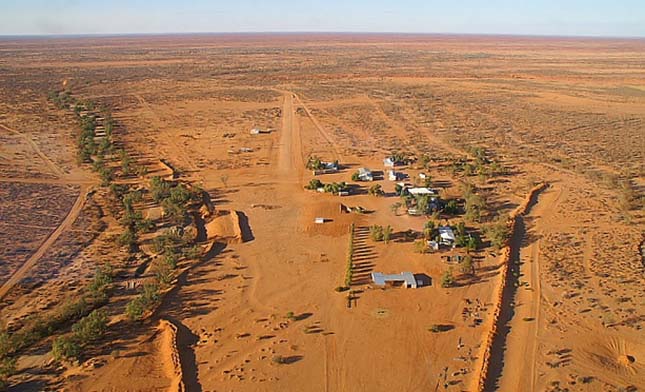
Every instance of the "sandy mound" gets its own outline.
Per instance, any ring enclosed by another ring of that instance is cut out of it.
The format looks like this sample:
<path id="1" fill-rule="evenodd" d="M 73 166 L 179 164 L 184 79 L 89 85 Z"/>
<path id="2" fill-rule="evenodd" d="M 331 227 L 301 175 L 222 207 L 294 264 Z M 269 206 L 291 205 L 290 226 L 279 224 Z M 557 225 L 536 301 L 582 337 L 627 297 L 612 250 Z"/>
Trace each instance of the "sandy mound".
<path id="1" fill-rule="evenodd" d="M 609 338 L 589 346 L 583 351 L 583 360 L 587 363 L 593 364 L 597 369 L 601 369 L 619 375 L 635 375 L 642 367 L 638 360 L 644 353 L 644 346 L 634 343 L 629 343 L 623 339 L 617 338 Z"/>
<path id="2" fill-rule="evenodd" d="M 237 243 L 246 242 L 252 240 L 253 238 L 250 227 L 248 223 L 248 219 L 245 214 L 239 211 L 220 211 L 220 214 L 211 221 L 205 224 L 206 236 L 208 240 L 220 239 L 225 241 L 228 243 Z"/>

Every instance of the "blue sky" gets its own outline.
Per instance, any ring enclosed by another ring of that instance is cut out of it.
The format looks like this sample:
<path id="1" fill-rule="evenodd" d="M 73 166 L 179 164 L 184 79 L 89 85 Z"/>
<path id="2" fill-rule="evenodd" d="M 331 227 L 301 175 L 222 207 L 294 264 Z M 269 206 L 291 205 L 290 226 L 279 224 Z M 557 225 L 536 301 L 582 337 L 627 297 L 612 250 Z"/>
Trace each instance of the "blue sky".
<path id="1" fill-rule="evenodd" d="M 251 0 L 179 1 L 157 0 L 113 0 L 109 1 L 49 0 L 0 0 L 0 35 L 29 34 L 88 34 L 190 32 L 320 31 L 459 33 L 562 35 L 615 36 L 645 37 L 645 0 L 390 0 L 277 0 L 269 1 Z"/>

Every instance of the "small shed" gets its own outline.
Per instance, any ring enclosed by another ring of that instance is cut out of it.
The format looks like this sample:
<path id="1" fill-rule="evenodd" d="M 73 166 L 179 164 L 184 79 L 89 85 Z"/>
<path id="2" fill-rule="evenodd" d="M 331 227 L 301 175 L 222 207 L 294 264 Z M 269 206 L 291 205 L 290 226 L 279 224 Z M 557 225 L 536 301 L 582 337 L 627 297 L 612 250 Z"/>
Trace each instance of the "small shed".
<path id="1" fill-rule="evenodd" d="M 451 227 L 447 226 L 442 226 L 438 228 L 440 239 L 440 243 L 445 245 L 452 246 L 453 246 L 456 240 L 454 233 Z"/>
<path id="2" fill-rule="evenodd" d="M 373 175 L 371 171 L 369 169 L 365 168 L 359 168 L 358 171 L 358 176 L 361 181 L 373 181 Z"/>
<path id="3" fill-rule="evenodd" d="M 410 272 L 403 272 L 399 274 L 385 274 L 378 272 L 372 272 L 371 275 L 372 280 L 375 285 L 380 286 L 392 285 L 393 286 L 401 286 L 407 288 L 417 288 L 420 286 L 415 278 L 414 274 Z"/>
<path id="4" fill-rule="evenodd" d="M 394 167 L 395 165 L 395 161 L 390 157 L 388 157 L 383 160 L 384 167 Z"/>
<path id="5" fill-rule="evenodd" d="M 437 197 L 439 194 L 437 190 L 425 187 L 413 187 L 408 189 L 408 192 L 413 195 L 427 195 L 433 197 Z"/>

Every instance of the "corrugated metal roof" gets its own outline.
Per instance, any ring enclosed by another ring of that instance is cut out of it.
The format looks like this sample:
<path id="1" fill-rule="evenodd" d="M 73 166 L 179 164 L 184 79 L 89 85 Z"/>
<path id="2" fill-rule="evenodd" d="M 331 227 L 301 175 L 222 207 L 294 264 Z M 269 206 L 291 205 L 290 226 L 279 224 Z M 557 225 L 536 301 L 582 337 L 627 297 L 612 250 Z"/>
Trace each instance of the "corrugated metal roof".
<path id="1" fill-rule="evenodd" d="M 377 285 L 383 286 L 388 282 L 405 282 L 407 287 L 408 286 L 415 288 L 417 287 L 417 283 L 414 275 L 410 272 L 403 272 L 399 274 L 385 274 L 378 272 L 371 273 L 372 281 Z"/>

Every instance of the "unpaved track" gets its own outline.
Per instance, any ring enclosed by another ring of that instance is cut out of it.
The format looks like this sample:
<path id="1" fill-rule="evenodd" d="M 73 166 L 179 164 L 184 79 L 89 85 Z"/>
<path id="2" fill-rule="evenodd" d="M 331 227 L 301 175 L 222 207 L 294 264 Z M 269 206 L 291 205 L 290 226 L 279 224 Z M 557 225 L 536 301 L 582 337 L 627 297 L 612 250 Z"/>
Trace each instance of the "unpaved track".
<path id="1" fill-rule="evenodd" d="M 198 167 L 193 162 L 189 153 L 184 146 L 177 142 L 177 137 L 166 130 L 164 123 L 150 104 L 145 99 L 142 95 L 134 94 L 133 95 L 150 115 L 153 124 L 157 129 L 165 134 L 165 141 L 170 144 L 173 150 L 172 155 L 180 159 L 182 164 L 187 166 L 193 174 L 199 171 Z"/>
<path id="2" fill-rule="evenodd" d="M 334 154 L 334 160 L 340 160 L 341 156 L 340 149 L 339 145 L 335 142 L 330 134 L 324 129 L 313 115 L 310 110 L 299 97 L 295 94 L 292 95 L 297 101 L 300 106 L 304 109 L 307 115 L 317 129 L 321 135 L 328 143 L 332 147 Z"/>
<path id="3" fill-rule="evenodd" d="M 287 92 L 284 95 L 282 131 L 280 137 L 278 159 L 277 169 L 281 176 L 286 179 L 290 178 L 294 179 L 297 177 L 302 180 L 304 161 L 302 154 L 302 141 L 300 135 L 300 128 L 296 121 L 294 109 L 294 94 Z"/>
<path id="4" fill-rule="evenodd" d="M 79 179 L 69 179 L 35 178 L 20 178 L 0 177 L 0 183 L 11 183 L 34 184 L 39 184 L 62 185 L 84 185 L 86 186 L 96 184 L 96 181 L 88 179 L 87 180 Z"/>
<path id="5" fill-rule="evenodd" d="M 34 151 L 45 163 L 51 170 L 55 175 L 61 177 L 65 175 L 65 172 L 60 168 L 42 152 L 38 146 L 30 137 L 3 124 L 0 124 L 0 128 L 2 128 L 9 132 L 14 134 L 20 137 L 30 144 Z"/>
<path id="6" fill-rule="evenodd" d="M 22 280 L 60 236 L 63 233 L 72 225 L 79 215 L 86 201 L 88 190 L 88 186 L 82 185 L 77 199 L 65 218 L 57 228 L 49 235 L 32 256 L 17 270 L 10 277 L 0 288 L 0 299 L 2 299 L 16 284 Z"/>
<path id="7" fill-rule="evenodd" d="M 506 339 L 503 367 L 497 383 L 499 391 L 534 391 L 536 383 L 536 369 L 538 338 L 541 319 L 540 314 L 540 305 L 542 298 L 540 279 L 540 243 L 539 236 L 547 230 L 545 222 L 555 209 L 561 192 L 559 185 L 555 185 L 539 194 L 539 200 L 523 218 L 523 223 L 532 220 L 530 227 L 525 228 L 526 232 L 522 238 L 516 238 L 512 246 L 518 248 L 522 263 L 520 270 L 521 274 L 520 281 L 529 283 L 528 287 L 522 286 L 518 288 L 514 298 L 515 304 L 514 314 L 509 323 L 510 331 Z"/>

